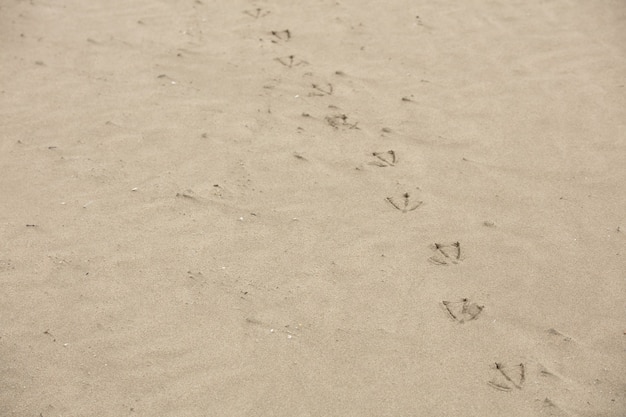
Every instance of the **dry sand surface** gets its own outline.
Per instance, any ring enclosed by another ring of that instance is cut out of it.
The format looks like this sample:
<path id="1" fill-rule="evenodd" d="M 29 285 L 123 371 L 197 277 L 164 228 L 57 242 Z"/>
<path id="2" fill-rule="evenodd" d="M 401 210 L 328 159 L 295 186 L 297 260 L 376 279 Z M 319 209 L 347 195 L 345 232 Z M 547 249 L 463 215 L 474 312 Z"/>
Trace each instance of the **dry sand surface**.
<path id="1" fill-rule="evenodd" d="M 626 416 L 626 2 L 616 1 L 201 0 L 4 0 L 0 2 L 0 233 L 1 239 L 0 416 Z"/>

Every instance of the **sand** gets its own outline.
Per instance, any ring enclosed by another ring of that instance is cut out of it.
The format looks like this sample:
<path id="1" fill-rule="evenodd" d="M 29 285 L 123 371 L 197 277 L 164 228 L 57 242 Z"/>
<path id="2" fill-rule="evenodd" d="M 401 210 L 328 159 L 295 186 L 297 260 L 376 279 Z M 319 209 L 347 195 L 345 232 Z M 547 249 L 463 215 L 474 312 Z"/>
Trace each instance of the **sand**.
<path id="1" fill-rule="evenodd" d="M 0 191 L 0 283 L 0 416 L 626 416 L 626 4 L 621 1 L 439 1 L 135 0 L 7 0 L 0 3 Z"/>

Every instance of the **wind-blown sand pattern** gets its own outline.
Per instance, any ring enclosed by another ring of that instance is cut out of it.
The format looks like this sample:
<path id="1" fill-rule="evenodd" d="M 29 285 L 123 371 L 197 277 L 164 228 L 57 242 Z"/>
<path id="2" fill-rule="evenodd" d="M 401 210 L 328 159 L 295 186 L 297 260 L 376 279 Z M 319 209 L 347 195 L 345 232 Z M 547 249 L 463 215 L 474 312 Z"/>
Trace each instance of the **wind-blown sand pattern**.
<path id="1" fill-rule="evenodd" d="M 0 167 L 0 286 L 0 416 L 615 416 L 626 416 L 626 4 L 622 1 L 460 1 L 115 0 L 7 0 L 0 3 Z"/>

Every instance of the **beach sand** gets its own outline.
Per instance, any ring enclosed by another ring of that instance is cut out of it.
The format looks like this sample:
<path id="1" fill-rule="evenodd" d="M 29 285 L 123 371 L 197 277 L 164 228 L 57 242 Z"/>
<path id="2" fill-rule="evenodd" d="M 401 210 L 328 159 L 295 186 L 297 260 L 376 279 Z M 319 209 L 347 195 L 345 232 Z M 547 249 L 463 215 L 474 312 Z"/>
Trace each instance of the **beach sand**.
<path id="1" fill-rule="evenodd" d="M 29 1 L 7 0 L 0 3 L 0 191 L 0 280 L 2 287 L 0 342 L 0 416 L 626 416 L 626 4 L 621 1 L 485 1 L 243 0 Z"/>

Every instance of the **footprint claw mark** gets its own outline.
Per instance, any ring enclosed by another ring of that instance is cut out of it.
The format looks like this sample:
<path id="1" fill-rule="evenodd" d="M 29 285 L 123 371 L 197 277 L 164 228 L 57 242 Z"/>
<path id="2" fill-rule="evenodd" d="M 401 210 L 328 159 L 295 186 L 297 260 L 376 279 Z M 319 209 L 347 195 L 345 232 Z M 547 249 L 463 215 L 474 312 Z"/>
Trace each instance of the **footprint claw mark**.
<path id="1" fill-rule="evenodd" d="M 189 189 L 185 190 L 186 191 L 176 193 L 176 197 L 181 198 L 183 198 L 193 200 L 197 200 L 197 198 L 193 190 Z"/>
<path id="2" fill-rule="evenodd" d="M 395 166 L 395 164 L 397 161 L 397 157 L 393 149 L 385 152 L 373 152 L 372 155 L 378 160 L 370 163 L 370 165 L 375 165 L 381 167 Z"/>
<path id="3" fill-rule="evenodd" d="M 195 281 L 200 280 L 204 280 L 204 277 L 201 271 L 194 272 L 190 270 L 188 272 L 187 270 L 188 278 Z"/>
<path id="4" fill-rule="evenodd" d="M 510 391 L 514 388 L 521 389 L 525 381 L 526 371 L 525 366 L 523 363 L 513 366 L 507 366 L 500 362 L 495 362 L 495 368 L 498 372 L 498 375 L 493 379 L 488 382 L 490 386 L 502 391 Z"/>
<path id="5" fill-rule="evenodd" d="M 502 385 L 493 381 L 488 381 L 488 384 L 492 387 L 501 391 L 505 391 L 506 392 L 511 391 L 512 388 L 508 387 L 509 386 Z"/>
<path id="6" fill-rule="evenodd" d="M 386 200 L 387 201 L 395 208 L 398 210 L 403 211 L 403 209 L 398 205 L 397 205 L 391 197 L 387 197 Z"/>
<path id="7" fill-rule="evenodd" d="M 285 41 L 289 41 L 291 38 L 291 33 L 289 29 L 284 29 L 286 30 L 276 31 L 270 31 L 271 35 L 275 36 L 278 40 Z M 271 41 L 276 43 L 276 40 Z"/>
<path id="8" fill-rule="evenodd" d="M 332 84 L 327 82 L 325 87 L 320 86 L 319 84 L 314 83 L 310 85 L 313 89 L 317 91 L 318 92 L 313 92 L 308 95 L 311 96 L 319 96 L 332 95 L 334 90 L 334 88 Z"/>
<path id="9" fill-rule="evenodd" d="M 303 60 L 297 59 L 296 59 L 295 55 L 290 55 L 286 57 L 279 57 L 275 58 L 276 61 L 289 68 L 291 68 L 295 66 L 306 65 L 308 64 L 308 62 Z"/>
<path id="10" fill-rule="evenodd" d="M 325 117 L 326 123 L 335 129 L 339 129 L 341 127 L 346 127 L 349 129 L 355 129 L 359 130 L 361 129 L 357 126 L 359 122 L 351 123 L 348 122 L 348 116 L 345 114 L 336 115 L 330 116 Z"/>
<path id="11" fill-rule="evenodd" d="M 436 265 L 442 265 L 440 266 L 448 265 L 446 261 L 445 263 L 445 260 L 441 260 L 434 257 L 432 257 L 428 259 L 430 262 Z"/>
<path id="12" fill-rule="evenodd" d="M 522 362 L 516 367 L 519 367 L 519 382 L 517 383 L 510 377 L 506 374 L 505 373 L 502 365 L 501 364 L 498 366 L 498 370 L 512 383 L 513 383 L 516 388 L 521 389 L 521 387 L 525 381 L 525 366 Z"/>
<path id="13" fill-rule="evenodd" d="M 435 243 L 433 247 L 435 254 L 429 258 L 430 262 L 436 265 L 442 265 L 457 264 L 461 259 L 461 246 L 459 241 L 447 244 Z"/>
<path id="14" fill-rule="evenodd" d="M 547 397 L 541 402 L 540 407 L 540 412 L 545 415 L 550 416 L 561 417 L 570 416 L 570 414 L 566 412 L 553 401 L 550 398 Z"/>
<path id="15" fill-rule="evenodd" d="M 563 378 L 554 371 L 547 368 L 544 365 L 540 364 L 538 366 L 538 375 L 543 378 L 550 379 L 560 380 Z"/>
<path id="16" fill-rule="evenodd" d="M 408 192 L 405 192 L 402 196 L 402 203 L 398 203 L 393 197 L 387 197 L 386 200 L 388 202 L 395 208 L 400 211 L 404 213 L 415 210 L 423 204 L 423 200 L 412 204 L 410 200 L 410 196 Z"/>
<path id="17" fill-rule="evenodd" d="M 265 11 L 264 12 L 262 8 L 257 8 L 254 10 L 246 10 L 242 13 L 246 14 L 255 19 L 266 16 L 271 12 L 269 11 Z"/>
<path id="18" fill-rule="evenodd" d="M 476 320 L 482 312 L 485 306 L 481 306 L 475 303 L 470 303 L 469 299 L 464 298 L 460 301 L 441 301 L 446 310 L 449 316 L 455 321 L 462 324 L 468 321 Z"/>
<path id="19" fill-rule="evenodd" d="M 557 338 L 559 338 L 564 342 L 571 342 L 572 340 L 572 338 L 563 334 L 557 330 L 553 328 L 551 328 L 546 331 L 548 334 Z"/>

